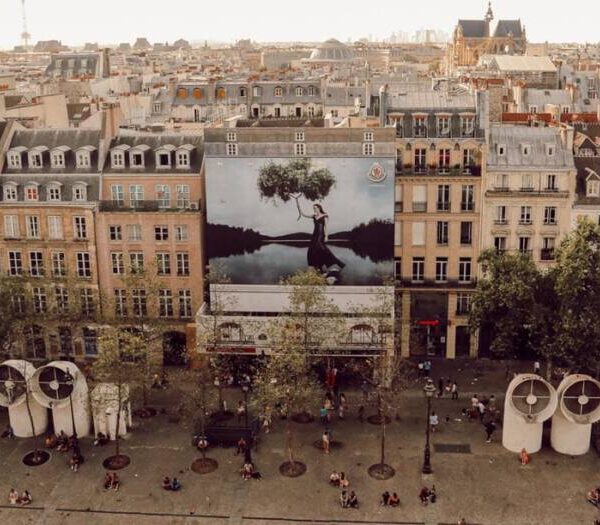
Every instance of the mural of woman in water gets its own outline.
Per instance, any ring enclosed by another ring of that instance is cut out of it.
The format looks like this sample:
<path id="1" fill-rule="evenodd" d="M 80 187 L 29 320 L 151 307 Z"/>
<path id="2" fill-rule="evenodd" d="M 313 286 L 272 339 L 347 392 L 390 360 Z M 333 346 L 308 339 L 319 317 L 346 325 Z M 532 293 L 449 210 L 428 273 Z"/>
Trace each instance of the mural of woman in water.
<path id="1" fill-rule="evenodd" d="M 308 265 L 324 273 L 338 272 L 346 265 L 334 255 L 326 245 L 328 238 L 327 229 L 328 215 L 320 204 L 313 204 L 313 215 L 308 215 L 303 212 L 299 203 L 299 199 L 296 199 L 297 208 L 301 217 L 312 219 L 314 227 L 307 254 L 307 259 Z"/>

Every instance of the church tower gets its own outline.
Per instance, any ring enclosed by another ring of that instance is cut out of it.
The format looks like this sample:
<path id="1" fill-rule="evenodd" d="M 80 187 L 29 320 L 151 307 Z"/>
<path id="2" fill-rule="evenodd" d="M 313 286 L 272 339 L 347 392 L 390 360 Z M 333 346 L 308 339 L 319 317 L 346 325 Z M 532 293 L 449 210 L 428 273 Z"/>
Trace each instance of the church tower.
<path id="1" fill-rule="evenodd" d="M 492 9 L 491 1 L 489 1 L 488 4 L 488 8 L 484 18 L 485 24 L 485 36 L 488 37 L 491 35 L 490 26 L 491 22 L 494 18 L 493 12 Z"/>

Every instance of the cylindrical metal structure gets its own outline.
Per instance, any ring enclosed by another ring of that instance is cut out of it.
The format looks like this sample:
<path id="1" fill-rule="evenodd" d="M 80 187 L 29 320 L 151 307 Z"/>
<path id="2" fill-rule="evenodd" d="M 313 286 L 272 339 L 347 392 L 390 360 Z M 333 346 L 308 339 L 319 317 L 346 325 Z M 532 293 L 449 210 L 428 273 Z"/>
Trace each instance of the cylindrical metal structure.
<path id="1" fill-rule="evenodd" d="M 32 393 L 38 402 L 52 410 L 54 429 L 57 434 L 63 431 L 69 436 L 75 432 L 78 437 L 89 436 L 91 421 L 89 403 L 89 393 L 86 378 L 76 365 L 69 361 L 53 361 L 37 370 L 32 379 Z"/>
<path id="2" fill-rule="evenodd" d="M 592 423 L 600 420 L 600 382 L 587 375 L 579 374 L 574 374 L 565 377 L 557 389 L 558 399 L 558 407 L 552 419 L 551 445 L 557 452 L 570 455 L 581 455 L 587 453 L 589 449 L 591 438 Z"/>
<path id="3" fill-rule="evenodd" d="M 91 398 L 95 433 L 101 432 L 111 440 L 116 440 L 116 435 L 117 418 L 119 403 L 118 386 L 110 383 L 100 383 L 94 387 L 91 394 Z M 119 436 L 124 437 L 127 433 L 132 423 L 131 410 L 128 385 L 123 385 L 121 389 L 121 407 L 119 425 Z"/>
<path id="4" fill-rule="evenodd" d="M 505 448 L 514 452 L 520 452 L 523 448 L 529 453 L 534 453 L 541 450 L 543 429 L 543 422 L 551 417 L 556 410 L 557 402 L 557 394 L 553 386 L 541 377 L 535 374 L 520 374 L 513 379 L 508 387 L 505 398 L 502 442 Z"/>
<path id="5" fill-rule="evenodd" d="M 45 433 L 48 425 L 48 413 L 47 408 L 39 403 L 33 396 L 31 390 L 32 377 L 36 370 L 32 364 L 23 360 L 6 360 L 0 367 L 0 405 L 8 407 L 9 423 L 16 437 L 31 437 Z"/>

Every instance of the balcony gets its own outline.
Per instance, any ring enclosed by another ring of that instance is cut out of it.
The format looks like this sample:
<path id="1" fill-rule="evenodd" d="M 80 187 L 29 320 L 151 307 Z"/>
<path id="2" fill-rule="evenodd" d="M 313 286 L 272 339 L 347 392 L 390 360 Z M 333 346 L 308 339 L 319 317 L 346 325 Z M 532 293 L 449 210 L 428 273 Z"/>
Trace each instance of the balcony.
<path id="1" fill-rule="evenodd" d="M 436 210 L 438 211 L 442 211 L 446 212 L 451 210 L 451 205 L 450 201 L 438 201 L 436 204 Z"/>
<path id="2" fill-rule="evenodd" d="M 531 218 L 521 218 L 519 221 L 519 225 L 532 225 L 532 221 Z"/>
<path id="3" fill-rule="evenodd" d="M 494 186 L 492 191 L 499 192 L 509 192 L 510 190 L 508 186 Z"/>
<path id="4" fill-rule="evenodd" d="M 555 253 L 554 248 L 542 248 L 541 251 L 540 257 L 542 261 L 551 261 L 555 259 Z"/>
<path id="5" fill-rule="evenodd" d="M 424 202 L 413 202 L 412 205 L 412 211 L 421 213 L 422 212 L 427 212 L 427 203 L 426 201 Z"/>
<path id="6" fill-rule="evenodd" d="M 520 189 L 521 192 L 533 192 L 534 190 L 535 189 L 531 186 L 522 186 Z"/>
<path id="7" fill-rule="evenodd" d="M 472 176 L 477 177 L 481 175 L 481 167 L 479 166 L 459 167 L 461 166 L 453 167 L 445 166 L 439 167 L 435 165 L 428 166 L 422 165 L 413 166 L 408 164 L 403 166 L 396 164 L 396 176 L 412 176 L 417 175 L 438 176 L 442 175 L 453 176 Z"/>
<path id="8" fill-rule="evenodd" d="M 474 202 L 470 201 L 465 201 L 467 202 L 461 202 L 461 211 L 464 212 L 473 212 L 475 208 Z"/>
<path id="9" fill-rule="evenodd" d="M 148 212 L 171 211 L 169 212 L 177 211 L 181 212 L 186 211 L 191 211 L 196 212 L 200 211 L 200 201 L 191 202 L 185 207 L 175 207 L 169 206 L 165 207 L 161 206 L 162 202 L 158 200 L 140 200 L 127 203 L 123 201 L 113 200 L 100 200 L 99 209 L 102 212 Z"/>
<path id="10" fill-rule="evenodd" d="M 531 257 L 532 255 L 532 250 L 530 249 L 520 249 L 518 250 L 521 255 Z"/>
<path id="11" fill-rule="evenodd" d="M 397 286 L 408 287 L 432 287 L 437 288 L 441 287 L 448 288 L 471 288 L 475 287 L 477 282 L 476 278 L 472 278 L 468 280 L 464 280 L 453 278 L 447 279 L 443 282 L 430 278 L 413 279 L 409 277 L 405 277 L 400 279 L 396 279 Z"/>
<path id="12" fill-rule="evenodd" d="M 508 223 L 507 219 L 503 218 L 504 219 L 495 219 L 494 222 L 495 225 L 507 225 Z"/>

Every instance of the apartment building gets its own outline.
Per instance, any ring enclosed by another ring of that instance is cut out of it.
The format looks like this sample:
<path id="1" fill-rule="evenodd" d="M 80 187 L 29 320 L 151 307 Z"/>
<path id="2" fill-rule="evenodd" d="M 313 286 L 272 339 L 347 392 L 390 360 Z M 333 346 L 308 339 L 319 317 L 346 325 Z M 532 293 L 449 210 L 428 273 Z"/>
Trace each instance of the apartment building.
<path id="1" fill-rule="evenodd" d="M 573 156 L 573 129 L 566 126 L 556 127 L 532 127 L 508 125 L 492 125 L 490 129 L 488 161 L 483 183 L 482 249 L 494 248 L 500 251 L 511 250 L 530 255 L 537 264 L 545 267 L 554 261 L 554 250 L 562 238 L 571 229 L 571 213 L 575 195 L 576 172 Z"/>
<path id="2" fill-rule="evenodd" d="M 400 334 L 399 349 L 403 356 L 439 356 L 451 358 L 476 355 L 476 342 L 467 327 L 470 297 L 475 287 L 482 207 L 480 195 L 482 167 L 485 161 L 484 123 L 480 109 L 481 101 L 475 95 L 462 91 L 449 91 L 443 88 L 400 92 L 394 97 L 388 97 L 387 89 L 383 88 L 380 97 L 380 124 L 395 128 L 397 154 L 395 196 L 395 268 L 398 317 L 402 325 L 395 328 Z"/>
<path id="3" fill-rule="evenodd" d="M 25 280 L 30 293 L 31 304 L 20 306 L 43 318 L 53 312 L 55 322 L 30 325 L 25 342 L 24 355 L 29 359 L 80 358 L 96 355 L 96 333 L 93 322 L 99 307 L 98 261 L 95 236 L 96 228 L 94 209 L 99 196 L 99 162 L 103 144 L 99 130 L 24 130 L 15 130 L 5 147 L 5 157 L 0 176 L 0 219 L 4 232 L 0 242 L 0 270 L 8 276 Z M 81 322 L 72 325 L 66 315 L 61 323 L 60 313 L 70 311 L 74 303 L 78 304 Z"/>
<path id="4" fill-rule="evenodd" d="M 572 221 L 573 227 L 580 217 L 585 217 L 600 225 L 600 125 L 579 125 L 575 127 L 576 131 L 574 139 L 574 161 L 577 173 L 575 202 L 573 206 Z"/>
<path id="5" fill-rule="evenodd" d="M 137 318 L 160 318 L 168 327 L 163 342 L 165 351 L 170 347 L 179 352 L 186 344 L 186 325 L 190 322 L 202 303 L 203 289 L 203 255 L 201 232 L 202 225 L 201 172 L 203 157 L 202 139 L 196 135 L 149 133 L 129 133 L 122 131 L 108 146 L 101 182 L 101 197 L 96 228 L 98 253 L 102 254 L 102 263 L 99 268 L 99 277 L 102 290 L 115 311 L 105 315 L 114 315 L 125 323 Z M 158 299 L 149 297 L 150 291 L 144 288 L 128 290 L 124 285 L 124 276 L 141 269 L 149 270 L 159 280 Z"/>

